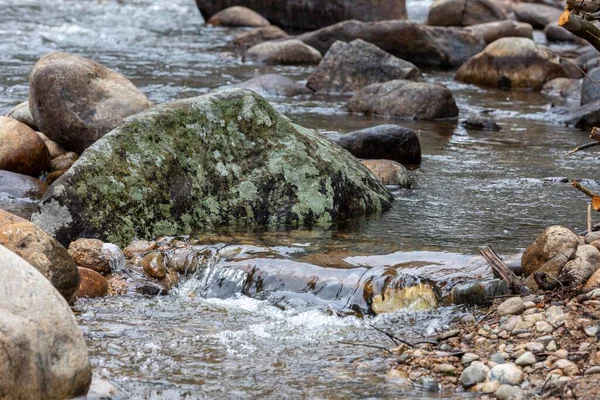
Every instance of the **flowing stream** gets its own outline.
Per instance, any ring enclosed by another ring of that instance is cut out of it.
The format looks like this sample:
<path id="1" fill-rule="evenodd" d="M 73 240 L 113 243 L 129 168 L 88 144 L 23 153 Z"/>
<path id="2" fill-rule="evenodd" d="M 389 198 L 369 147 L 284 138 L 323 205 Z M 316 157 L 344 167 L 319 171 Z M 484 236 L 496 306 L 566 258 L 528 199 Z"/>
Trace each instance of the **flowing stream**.
<path id="1" fill-rule="evenodd" d="M 550 99 L 534 92 L 485 90 L 453 81 L 453 71 L 423 71 L 427 81 L 442 82 L 453 91 L 463 117 L 485 111 L 503 127 L 501 133 L 467 131 L 457 122 L 416 122 L 348 114 L 343 108 L 347 97 L 309 96 L 290 98 L 269 98 L 278 109 L 302 125 L 317 129 L 325 135 L 334 135 L 384 123 L 397 123 L 416 131 L 421 141 L 424 161 L 418 170 L 412 171 L 413 189 L 393 191 L 397 199 L 392 209 L 380 217 L 359 219 L 331 231 L 251 232 L 248 242 L 263 249 L 246 256 L 258 264 L 316 274 L 348 277 L 357 272 L 376 274 L 389 268 L 442 282 L 456 276 L 479 276 L 487 273 L 484 267 L 471 261 L 479 246 L 490 244 L 502 253 L 517 253 L 548 225 L 559 224 L 585 230 L 586 199 L 561 178 L 583 178 L 593 188 L 598 159 L 593 151 L 567 157 L 565 152 L 586 141 L 586 132 L 551 124 Z M 409 311 L 372 317 L 349 315 L 347 307 L 291 294 L 249 298 L 230 288 L 224 292 L 207 287 L 207 268 L 222 274 L 236 274 L 221 257 L 205 259 L 205 275 L 193 275 L 168 297 L 132 295 L 77 302 L 75 309 L 88 343 L 95 376 L 107 379 L 122 390 L 124 398 L 330 398 L 437 398 L 454 396 L 414 390 L 385 377 L 391 359 L 381 350 L 344 344 L 339 341 L 391 345 L 372 325 L 409 337 L 431 334 L 465 312 L 457 307 L 442 307 L 434 311 Z M 193 0 L 105 0 L 0 0 L 0 111 L 2 115 L 27 97 L 29 71 L 40 56 L 51 51 L 64 51 L 91 58 L 126 75 L 156 103 L 200 95 L 220 86 L 241 82 L 262 73 L 276 72 L 303 82 L 311 72 L 312 67 L 262 66 L 242 63 L 233 53 L 232 41 L 243 29 L 206 28 Z M 429 1 L 407 1 L 411 19 L 424 21 Z M 208 245 L 217 250 L 227 245 L 215 239 Z"/>

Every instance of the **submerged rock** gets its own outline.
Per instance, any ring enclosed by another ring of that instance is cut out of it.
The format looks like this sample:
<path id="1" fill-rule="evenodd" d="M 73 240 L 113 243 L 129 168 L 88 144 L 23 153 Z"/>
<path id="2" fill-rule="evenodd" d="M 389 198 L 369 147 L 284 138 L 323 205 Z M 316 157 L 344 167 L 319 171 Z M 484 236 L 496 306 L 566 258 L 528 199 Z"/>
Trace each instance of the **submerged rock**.
<path id="1" fill-rule="evenodd" d="M 232 85 L 224 86 L 218 89 L 247 89 L 252 90 L 263 96 L 271 95 L 272 96 L 276 96 L 291 97 L 301 95 L 312 94 L 313 91 L 291 79 L 277 74 L 267 74 L 258 76 L 247 81 Z"/>
<path id="2" fill-rule="evenodd" d="M 405 165 L 417 165 L 421 163 L 421 148 L 419 138 L 413 131 L 398 125 L 381 125 L 345 134 L 336 139 L 336 143 L 353 154 L 355 157 L 363 159 L 380 159 L 393 160 Z"/>
<path id="3" fill-rule="evenodd" d="M 0 245 L 0 267 L 2 271 L 2 283 L 0 289 L 0 399 L 63 399 L 86 395 L 92 376 L 86 345 L 83 336 L 67 303 L 42 274 L 24 260 L 4 247 Z"/>
<path id="4" fill-rule="evenodd" d="M 6 247 L 24 259 L 46 277 L 59 292 L 64 296 L 67 301 L 72 301 L 79 285 L 80 279 L 76 265 L 67 251 L 63 246 L 41 229 L 28 221 L 0 209 L 0 244 Z"/>
<path id="5" fill-rule="evenodd" d="M 407 170 L 403 165 L 391 160 L 365 160 L 361 163 L 366 166 L 384 185 L 396 185 L 405 188 L 409 188 L 411 185 Z"/>
<path id="6" fill-rule="evenodd" d="M 434 26 L 467 26 L 502 20 L 506 20 L 507 17 L 504 11 L 491 0 L 435 0 L 430 6 L 427 24 Z"/>
<path id="7" fill-rule="evenodd" d="M 440 27 L 431 27 L 409 21 L 397 20 L 386 20 L 378 22 L 368 23 L 351 20 L 297 36 L 296 38 L 313 47 L 323 54 L 327 53 L 336 41 L 350 42 L 359 38 L 373 44 L 396 57 L 410 62 L 416 65 L 454 67 L 459 66 L 484 48 L 484 43 L 482 39 L 463 29 Z"/>
<path id="8" fill-rule="evenodd" d="M 322 60 L 322 56 L 320 52 L 312 47 L 298 40 L 290 39 L 292 40 L 266 42 L 258 44 L 250 48 L 246 53 L 244 60 L 249 60 L 266 64 L 293 65 L 300 65 L 304 64 L 313 65 L 317 64 Z"/>
<path id="9" fill-rule="evenodd" d="M 238 6 L 233 6 L 220 11 L 213 15 L 207 22 L 208 25 L 231 27 L 262 27 L 270 25 L 269 21 L 256 12 L 246 7 Z"/>
<path id="10" fill-rule="evenodd" d="M 272 40 L 279 39 L 287 38 L 289 35 L 284 31 L 280 28 L 272 25 L 261 27 L 253 30 L 249 32 L 245 32 L 241 34 L 234 40 L 234 44 L 244 50 L 249 48 L 260 43 Z"/>
<path id="11" fill-rule="evenodd" d="M 4 170 L 26 175 L 37 177 L 49 167 L 49 152 L 43 140 L 28 126 L 18 121 L 8 117 L 0 117 L 0 170 Z"/>
<path id="12" fill-rule="evenodd" d="M 20 122 L 28 126 L 34 130 L 38 130 L 32 115 L 29 108 L 29 101 L 25 101 L 20 103 L 11 110 L 7 115 L 7 116 Z"/>
<path id="13" fill-rule="evenodd" d="M 464 29 L 483 39 L 487 45 L 503 37 L 518 37 L 533 38 L 533 28 L 530 24 L 517 22 L 510 20 L 502 20 L 504 21 L 489 22 L 470 26 Z"/>
<path id="14" fill-rule="evenodd" d="M 456 79 L 463 82 L 488 87 L 492 87 L 504 89 L 529 89 L 540 90 L 545 83 L 557 78 L 566 76 L 564 69 L 550 54 L 532 40 L 525 38 L 511 38 L 499 39 L 486 47 L 484 51 L 477 55 L 460 67 L 456 75 Z"/>
<path id="15" fill-rule="evenodd" d="M 360 91 L 347 103 L 349 111 L 411 119 L 428 120 L 457 117 L 459 111 L 452 94 L 444 85 L 424 82 L 415 82 L 404 80 L 395 80 L 384 83 L 369 85 Z"/>
<path id="16" fill-rule="evenodd" d="M 86 151 L 74 166 L 51 186 L 33 220 L 65 244 L 79 237 L 94 237 L 121 245 L 128 244 L 133 237 L 148 238 L 164 235 L 185 234 L 198 229 L 206 230 L 218 226 L 299 226 L 328 225 L 339 220 L 381 211 L 389 208 L 393 199 L 383 184 L 378 181 L 351 155 L 314 131 L 296 125 L 279 113 L 264 99 L 254 92 L 243 90 L 224 90 L 195 98 L 165 104 L 131 118 Z"/>
<path id="17" fill-rule="evenodd" d="M 57 52 L 44 55 L 35 65 L 30 78 L 29 105 L 36 124 L 45 135 L 69 150 L 80 153 L 108 132 L 120 125 L 125 118 L 149 108 L 153 105 L 143 93 L 122 75 L 94 61 L 78 56 Z"/>
<path id="18" fill-rule="evenodd" d="M 317 68 L 308 79 L 307 86 L 316 92 L 333 93 L 352 93 L 374 83 L 381 83 L 397 79 L 403 79 L 420 81 L 422 79 L 419 69 L 413 64 L 393 56 L 374 45 L 358 39 L 349 43 L 339 41 L 335 43 L 327 53 Z"/>
<path id="19" fill-rule="evenodd" d="M 489 131 L 493 131 L 497 132 L 501 130 L 501 127 L 497 123 L 490 119 L 479 116 L 471 116 L 466 120 L 461 123 L 466 129 L 470 130 Z"/>

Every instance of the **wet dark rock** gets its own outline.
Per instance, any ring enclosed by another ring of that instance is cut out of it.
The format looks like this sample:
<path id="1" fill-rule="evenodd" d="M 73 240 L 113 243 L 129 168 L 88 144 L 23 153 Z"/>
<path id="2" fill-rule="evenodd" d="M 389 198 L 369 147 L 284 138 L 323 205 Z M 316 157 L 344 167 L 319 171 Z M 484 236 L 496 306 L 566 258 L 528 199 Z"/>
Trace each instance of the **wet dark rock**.
<path id="1" fill-rule="evenodd" d="M 491 119 L 478 116 L 471 116 L 466 120 L 461 123 L 467 130 L 490 131 L 498 132 L 502 129 L 498 124 Z"/>
<path id="2" fill-rule="evenodd" d="M 554 117 L 557 122 L 563 123 L 568 126 L 573 126 L 579 128 L 586 129 L 600 125 L 600 100 L 594 101 L 584 105 L 566 109 L 564 108 L 554 110 Z"/>
<path id="3" fill-rule="evenodd" d="M 358 39 L 349 43 L 339 41 L 335 43 L 327 53 L 317 68 L 308 79 L 307 86 L 316 92 L 329 93 L 352 93 L 374 83 L 382 83 L 397 79 L 405 79 L 418 81 L 422 80 L 419 69 L 413 64 L 393 56 L 374 45 Z"/>
<path id="4" fill-rule="evenodd" d="M 109 290 L 109 285 L 105 278 L 97 272 L 91 269 L 82 267 L 78 267 L 79 273 L 81 277 L 81 282 L 77 294 L 77 298 L 94 298 L 106 296 Z"/>
<path id="5" fill-rule="evenodd" d="M 0 117 L 0 170 L 4 170 L 26 175 L 37 177 L 49 167 L 49 152 L 43 140 L 30 128 L 26 125 L 18 121 L 8 117 Z"/>
<path id="6" fill-rule="evenodd" d="M 128 244 L 133 237 L 148 238 L 164 235 L 188 234 L 193 230 L 206 230 L 221 226 L 328 226 L 335 221 L 382 211 L 390 207 L 393 198 L 383 184 L 375 179 L 354 157 L 314 131 L 300 127 L 278 112 L 263 98 L 251 91 L 236 89 L 219 91 L 195 98 L 163 104 L 129 119 L 121 126 L 89 148 L 71 168 L 51 186 L 33 220 L 65 244 L 81 237 L 96 238 L 120 245 Z"/>
<path id="7" fill-rule="evenodd" d="M 468 26 L 495 21 L 506 20 L 507 17 L 504 11 L 492 1 L 488 0 L 435 0 L 430 6 L 427 24 L 434 26 Z"/>
<path id="8" fill-rule="evenodd" d="M 231 27 L 262 27 L 270 25 L 269 21 L 256 12 L 246 7 L 240 6 L 233 6 L 220 11 L 213 15 L 207 22 L 208 25 Z"/>
<path id="9" fill-rule="evenodd" d="M 64 297 L 68 301 L 72 301 L 79 285 L 80 279 L 76 264 L 63 246 L 41 229 L 28 221 L 0 209 L 0 244 L 14 252 L 43 274 Z"/>
<path id="10" fill-rule="evenodd" d="M 503 37 L 518 37 L 533 38 L 533 28 L 530 24 L 518 22 L 510 20 L 502 20 L 504 21 L 489 22 L 470 26 L 465 28 L 466 30 L 483 39 L 487 45 Z"/>
<path id="11" fill-rule="evenodd" d="M 418 136 L 412 131 L 406 128 L 396 125 L 381 125 L 345 134 L 336 139 L 336 143 L 353 154 L 355 157 L 363 159 L 380 159 L 393 160 L 406 165 L 417 165 L 421 163 L 421 148 Z"/>
<path id="12" fill-rule="evenodd" d="M 2 272 L 2 283 L 0 287 L 0 351 L 0 399 L 66 399 L 86 395 L 92 376 L 86 344 L 72 312 L 64 298 L 54 289 L 48 280 L 27 262 L 3 246 L 0 246 L 0 268 Z"/>
<path id="13" fill-rule="evenodd" d="M 452 290 L 450 298 L 452 303 L 457 305 L 482 306 L 490 303 L 495 297 L 505 295 L 509 293 L 509 288 L 505 281 L 497 279 L 490 279 L 492 280 L 487 280 L 463 283 L 455 286 Z"/>
<path id="14" fill-rule="evenodd" d="M 585 77 L 582 84 L 581 93 L 581 105 L 584 105 L 600 100 L 600 87 L 589 79 Z M 600 66 L 591 70 L 587 73 L 590 78 L 597 82 L 600 80 Z"/>
<path id="15" fill-rule="evenodd" d="M 29 105 L 36 124 L 45 135 L 65 148 L 79 154 L 107 133 L 121 124 L 126 117 L 150 108 L 152 104 L 143 93 L 122 75 L 91 60 L 78 56 L 57 52 L 44 55 L 34 66 L 30 79 L 30 88 Z"/>
<path id="16" fill-rule="evenodd" d="M 131 259 L 135 257 L 142 257 L 149 252 L 158 248 L 158 244 L 154 241 L 140 240 L 135 239 L 123 250 L 124 254 L 127 259 Z"/>
<path id="17" fill-rule="evenodd" d="M 105 248 L 105 244 L 101 240 L 95 239 L 88 239 L 82 238 L 70 243 L 68 250 L 69 253 L 77 265 L 80 267 L 88 268 L 101 274 L 108 274 L 111 272 L 110 257 L 110 253 Z"/>
<path id="18" fill-rule="evenodd" d="M 232 85 L 224 86 L 219 89 L 247 89 L 252 90 L 263 96 L 274 96 L 291 97 L 301 95 L 312 94 L 313 91 L 291 79 L 277 74 L 268 74 L 264 75 L 261 75 L 241 83 Z"/>
<path id="19" fill-rule="evenodd" d="M 245 50 L 251 47 L 260 43 L 272 40 L 287 38 L 289 35 L 284 31 L 280 28 L 272 25 L 267 26 L 258 28 L 253 30 L 249 32 L 245 32 L 241 34 L 234 40 L 234 44 L 241 49 Z"/>
<path id="20" fill-rule="evenodd" d="M 557 25 L 559 24 L 555 21 L 550 23 L 544 28 L 544 32 L 547 40 L 550 42 L 580 42 L 583 40 L 578 37 L 567 30 Z"/>
<path id="21" fill-rule="evenodd" d="M 416 65 L 452 67 L 459 66 L 484 48 L 484 43 L 481 38 L 463 29 L 440 27 L 430 27 L 409 21 L 391 20 L 369 23 L 351 20 L 297 36 L 296 38 L 313 47 L 323 54 L 327 53 L 336 41 L 350 42 L 359 39 L 373 44 L 396 57 L 410 62 Z"/>
<path id="22" fill-rule="evenodd" d="M 409 188 L 411 185 L 407 169 L 402 164 L 389 160 L 365 160 L 361 163 L 366 166 L 384 185 L 396 185 L 405 188 Z"/>
<path id="23" fill-rule="evenodd" d="M 431 83 L 402 80 L 395 80 L 384 83 L 368 85 L 349 100 L 347 107 L 350 111 L 368 114 L 374 114 L 408 119 L 429 120 L 457 117 L 459 111 L 452 94 L 444 85 Z"/>
<path id="24" fill-rule="evenodd" d="M 165 264 L 164 255 L 160 252 L 155 251 L 150 253 L 145 256 L 140 260 L 140 264 L 147 275 L 155 279 L 162 279 L 166 278 L 168 272 Z"/>
<path id="25" fill-rule="evenodd" d="M 272 41 L 260 43 L 248 49 L 243 60 L 267 64 L 288 65 L 300 65 L 304 64 L 311 65 L 316 65 L 322 60 L 322 56 L 320 52 L 312 47 L 298 40 L 292 39 L 283 41 Z"/>
<path id="26" fill-rule="evenodd" d="M 45 183 L 32 177 L 7 171 L 0 170 L 0 195 L 3 194 L 16 198 L 22 198 L 41 199 L 49 186 Z"/>
<path id="27" fill-rule="evenodd" d="M 277 26 L 299 30 L 306 30 L 317 29 L 343 21 L 354 19 L 359 19 L 365 21 L 376 21 L 407 18 L 405 0 L 386 1 L 372 0 L 329 0 L 326 4 L 318 0 L 288 0 L 284 2 L 276 0 L 216 0 L 195 0 L 203 17 L 207 20 L 217 12 L 233 5 L 245 6 L 260 14 Z"/>
<path id="28" fill-rule="evenodd" d="M 150 296 L 166 295 L 169 293 L 165 289 L 156 284 L 152 284 L 148 283 L 146 284 L 142 284 L 138 285 L 135 289 L 136 292 L 140 294 Z"/>
<path id="29" fill-rule="evenodd" d="M 486 87 L 491 87 L 503 89 L 528 89 L 541 90 L 544 84 L 554 79 L 566 76 L 564 69 L 553 57 L 540 46 L 536 45 L 533 40 L 525 38 L 502 38 L 487 46 L 484 51 L 477 55 L 460 67 L 455 78 L 460 81 Z"/>
<path id="30" fill-rule="evenodd" d="M 65 170 L 70 168 L 77 160 L 79 157 L 77 153 L 71 152 L 67 152 L 51 160 L 50 165 L 50 170 L 54 172 L 55 171 Z"/>
<path id="31" fill-rule="evenodd" d="M 551 97 L 557 98 L 566 101 L 579 103 L 581 100 L 581 96 L 583 80 L 579 79 L 557 78 L 545 84 L 542 89 L 542 94 Z"/>
<path id="32" fill-rule="evenodd" d="M 518 3 L 513 9 L 516 17 L 518 21 L 528 23 L 537 29 L 544 29 L 548 24 L 557 22 L 562 12 L 562 10 L 558 8 L 542 4 L 524 3 Z"/>
<path id="33" fill-rule="evenodd" d="M 32 116 L 29 107 L 29 101 L 25 101 L 20 103 L 11 110 L 7 115 L 7 116 L 20 122 L 28 126 L 32 129 L 37 131 L 38 129 Z"/>

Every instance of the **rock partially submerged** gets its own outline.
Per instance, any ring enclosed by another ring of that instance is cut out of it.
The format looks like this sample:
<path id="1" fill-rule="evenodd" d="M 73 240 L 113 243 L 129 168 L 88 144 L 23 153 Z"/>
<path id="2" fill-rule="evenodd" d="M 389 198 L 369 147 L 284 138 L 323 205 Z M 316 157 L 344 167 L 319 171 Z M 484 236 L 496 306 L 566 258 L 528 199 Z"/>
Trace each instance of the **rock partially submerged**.
<path id="1" fill-rule="evenodd" d="M 531 25 L 526 23 L 522 23 L 510 20 L 502 20 L 504 21 L 489 22 L 470 26 L 464 29 L 483 39 L 487 45 L 503 37 L 523 37 L 531 39 L 533 36 L 533 29 Z"/>
<path id="2" fill-rule="evenodd" d="M 319 51 L 308 45 L 298 40 L 292 39 L 283 41 L 271 41 L 258 44 L 250 48 L 246 53 L 244 59 L 246 61 L 252 61 L 267 64 L 294 65 L 317 65 L 322 59 L 322 55 Z"/>
<path id="3" fill-rule="evenodd" d="M 280 28 L 272 25 L 261 27 L 253 30 L 249 32 L 245 32 L 241 34 L 234 40 L 234 44 L 244 50 L 249 48 L 260 43 L 272 40 L 279 39 L 287 38 L 289 35 L 284 31 Z"/>
<path id="4" fill-rule="evenodd" d="M 269 21 L 254 11 L 246 7 L 238 6 L 233 6 L 220 11 L 213 15 L 207 22 L 208 25 L 231 27 L 262 27 L 270 25 Z"/>
<path id="5" fill-rule="evenodd" d="M 434 26 L 469 26 L 484 23 L 506 20 L 507 16 L 503 10 L 491 0 L 436 0 L 430 5 L 427 24 Z"/>
<path id="6" fill-rule="evenodd" d="M 404 188 L 409 188 L 411 184 L 407 169 L 400 163 L 390 160 L 363 160 L 361 164 L 365 165 L 384 185 L 395 185 Z"/>
<path id="7" fill-rule="evenodd" d="M 67 303 L 44 276 L 24 260 L 4 247 L 0 245 L 0 267 L 2 271 L 2 281 L 0 288 L 0 399 L 66 399 L 86 394 L 92 377 L 86 345 L 83 336 Z"/>
<path id="8" fill-rule="evenodd" d="M 411 63 L 395 57 L 376 46 L 359 39 L 349 43 L 338 41 L 332 46 L 318 66 L 308 79 L 307 86 L 316 92 L 331 93 L 352 93 L 374 83 L 381 83 L 398 79 L 403 79 L 419 81 L 422 79 L 419 69 Z"/>
<path id="9" fill-rule="evenodd" d="M 274 96 L 291 97 L 301 95 L 312 94 L 313 91 L 287 77 L 276 74 L 267 74 L 258 76 L 247 81 L 232 85 L 225 86 L 219 89 L 247 89 L 252 90 L 263 96 Z"/>
<path id="10" fill-rule="evenodd" d="M 68 243 L 80 237 L 97 238 L 121 245 L 128 243 L 134 237 L 149 238 L 161 235 L 181 234 L 225 225 L 241 227 L 254 226 L 296 226 L 327 225 L 339 220 L 381 211 L 389 208 L 393 199 L 385 187 L 351 155 L 314 131 L 295 125 L 256 93 L 245 90 L 224 90 L 195 98 L 165 104 L 131 118 L 85 152 L 75 165 L 51 186 L 33 220 L 63 243 Z"/>
<path id="11" fill-rule="evenodd" d="M 545 84 L 542 89 L 542 94 L 563 100 L 579 104 L 581 100 L 582 86 L 583 80 L 579 79 L 557 78 Z"/>

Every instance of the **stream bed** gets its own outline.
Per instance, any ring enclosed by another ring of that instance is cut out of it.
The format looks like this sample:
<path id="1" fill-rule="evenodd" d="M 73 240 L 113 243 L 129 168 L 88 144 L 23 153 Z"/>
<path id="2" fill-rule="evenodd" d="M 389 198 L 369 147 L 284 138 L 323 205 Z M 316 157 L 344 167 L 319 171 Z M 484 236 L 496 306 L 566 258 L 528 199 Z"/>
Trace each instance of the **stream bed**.
<path id="1" fill-rule="evenodd" d="M 301 125 L 319 130 L 323 135 L 336 135 L 380 124 L 397 123 L 417 132 L 424 153 L 421 168 L 412 172 L 413 189 L 394 189 L 396 201 L 392 209 L 381 216 L 356 220 L 330 231 L 254 232 L 253 239 L 271 250 L 294 249 L 282 258 L 296 259 L 310 254 L 322 256 L 311 259 L 315 264 L 334 268 L 379 267 L 409 268 L 412 274 L 426 273 L 441 280 L 452 274 L 486 274 L 480 269 L 467 269 L 480 246 L 491 245 L 501 253 L 519 253 L 548 225 L 561 224 L 580 230 L 585 229 L 587 199 L 560 178 L 582 178 L 593 188 L 598 159 L 593 151 L 566 157 L 566 152 L 587 140 L 586 132 L 553 124 L 549 108 L 552 100 L 536 92 L 486 90 L 453 81 L 453 71 L 423 71 L 426 80 L 446 84 L 455 96 L 462 118 L 484 111 L 503 127 L 501 132 L 466 131 L 458 121 L 430 122 L 398 120 L 349 114 L 343 109 L 348 97 L 315 95 L 292 98 L 269 98 L 276 108 Z M 443 307 L 433 311 L 412 311 L 362 318 L 304 304 L 285 303 L 236 295 L 225 298 L 202 295 L 201 280 L 191 277 L 168 297 L 127 296 L 78 301 L 75 310 L 89 346 L 95 376 L 106 379 L 122 390 L 123 398 L 175 399 L 220 398 L 451 398 L 455 397 L 408 388 L 385 378 L 390 359 L 383 350 L 340 343 L 359 342 L 391 347 L 385 336 L 373 329 L 373 325 L 410 338 L 434 333 L 464 313 L 459 307 Z M 264 66 L 242 63 L 233 53 L 232 40 L 245 29 L 206 28 L 193 0 L 106 0 L 0 0 L 0 116 L 28 97 L 28 75 L 38 58 L 49 51 L 63 51 L 91 58 L 126 75 L 156 103 L 200 95 L 218 87 L 247 80 L 259 74 L 275 72 L 303 82 L 311 74 L 312 67 Z M 411 19 L 424 21 L 429 1 L 407 1 Z M 330 266 L 325 259 L 333 253 L 335 260 Z"/>

